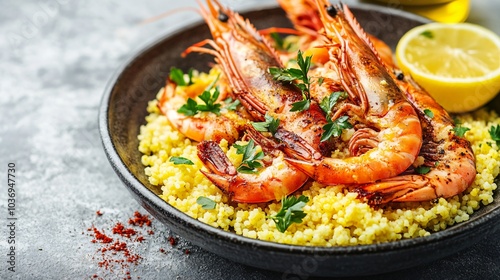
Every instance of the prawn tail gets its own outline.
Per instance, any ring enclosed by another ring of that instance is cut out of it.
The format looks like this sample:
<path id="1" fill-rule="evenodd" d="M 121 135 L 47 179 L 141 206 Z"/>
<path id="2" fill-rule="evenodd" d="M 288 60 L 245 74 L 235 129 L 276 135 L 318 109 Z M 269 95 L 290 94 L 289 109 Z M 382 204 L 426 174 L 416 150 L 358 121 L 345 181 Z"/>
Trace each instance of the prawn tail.
<path id="1" fill-rule="evenodd" d="M 425 176 L 415 175 L 408 175 L 404 176 L 400 176 L 393 179 L 388 179 L 373 183 L 363 185 L 355 187 L 354 191 L 358 193 L 358 197 L 367 201 L 369 205 L 375 206 L 389 202 L 422 201 L 431 200 L 438 197 L 435 190 L 431 185 L 429 180 Z"/>
<path id="2" fill-rule="evenodd" d="M 292 132 L 279 128 L 273 136 L 284 144 L 283 151 L 289 157 L 295 159 L 300 159 L 296 162 L 311 161 L 319 159 L 323 156 L 307 142 L 302 138 L 296 134 Z M 290 162 L 295 162 L 294 160 L 287 158 L 286 160 Z"/>
<path id="3" fill-rule="evenodd" d="M 229 159 L 216 142 L 212 141 L 203 141 L 197 146 L 198 150 L 198 156 L 208 171 L 200 170 L 211 182 L 222 190 L 230 195 L 231 180 L 237 173 L 236 169 Z"/>
<path id="4" fill-rule="evenodd" d="M 285 145 L 283 143 L 279 143 L 271 139 L 266 137 L 260 132 L 256 130 L 253 126 L 249 125 L 248 125 L 246 126 L 245 127 L 245 131 L 248 136 L 249 137 L 254 140 L 254 141 L 257 145 L 261 146 L 262 150 L 267 154 L 272 154 L 274 155 L 284 148 Z"/>

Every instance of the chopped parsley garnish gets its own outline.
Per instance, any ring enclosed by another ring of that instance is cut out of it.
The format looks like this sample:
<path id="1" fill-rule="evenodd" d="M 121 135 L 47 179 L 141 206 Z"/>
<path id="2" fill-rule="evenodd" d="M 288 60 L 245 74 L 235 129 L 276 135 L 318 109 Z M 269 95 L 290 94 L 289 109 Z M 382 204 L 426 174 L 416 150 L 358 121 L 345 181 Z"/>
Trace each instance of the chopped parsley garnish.
<path id="1" fill-rule="evenodd" d="M 337 101 L 340 100 L 347 98 L 347 93 L 345 92 L 338 91 L 336 92 L 332 92 L 330 96 L 326 97 L 321 101 L 320 105 L 321 109 L 326 113 L 324 114 L 330 115 L 331 113 L 332 108 L 336 105 Z"/>
<path id="2" fill-rule="evenodd" d="M 198 109 L 199 111 L 203 111 L 212 112 L 218 114 L 220 111 L 221 104 L 214 104 L 214 103 L 217 99 L 220 93 L 218 89 L 218 87 L 216 87 L 213 94 L 211 94 L 209 90 L 205 90 L 202 94 L 198 96 L 205 104 L 206 105 L 198 105 Z"/>
<path id="3" fill-rule="evenodd" d="M 216 209 L 215 208 L 216 206 L 216 202 L 209 198 L 202 196 L 201 196 L 196 199 L 197 204 L 201 205 L 203 209 L 208 210 Z"/>
<path id="4" fill-rule="evenodd" d="M 421 33 L 419 34 L 429 39 L 433 39 L 434 38 L 434 34 L 431 31 L 427 30 L 425 31 L 424 31 Z"/>
<path id="5" fill-rule="evenodd" d="M 186 82 L 185 78 L 185 74 L 182 70 L 178 68 L 172 67 L 170 71 L 170 73 L 169 78 L 175 83 L 180 86 L 186 86 L 191 85 L 193 84 L 192 80 L 193 72 L 193 68 L 189 69 L 187 74 L 188 76 L 188 81 Z"/>
<path id="6" fill-rule="evenodd" d="M 304 100 L 296 102 L 292 104 L 291 112 L 296 112 L 296 111 L 300 112 L 301 111 L 308 110 L 310 106 L 310 99 L 304 99 Z"/>
<path id="7" fill-rule="evenodd" d="M 320 86 L 321 86 L 324 81 L 324 78 L 323 77 L 319 77 L 317 82 L 319 87 Z"/>
<path id="8" fill-rule="evenodd" d="M 234 100 L 230 97 L 224 100 L 225 106 L 224 106 L 227 110 L 231 110 L 233 111 L 237 110 L 237 106 L 240 105 L 240 101 L 237 99 Z"/>
<path id="9" fill-rule="evenodd" d="M 304 207 L 309 200 L 309 198 L 303 195 L 299 196 L 301 197 L 296 198 L 295 196 L 285 197 L 282 200 L 282 206 L 279 212 L 276 215 L 269 217 L 274 220 L 277 229 L 281 232 L 285 232 L 289 226 L 293 223 L 302 223 L 302 220 L 307 214 L 303 212 L 302 208 Z"/>
<path id="10" fill-rule="evenodd" d="M 497 125 L 496 127 L 492 125 L 490 128 L 489 133 L 491 137 L 491 139 L 495 141 L 497 145 L 500 145 L 500 125 Z"/>
<path id="11" fill-rule="evenodd" d="M 274 32 L 273 31 L 270 35 L 273 40 L 275 44 L 275 48 L 279 50 L 282 50 L 287 51 L 290 49 L 291 45 L 290 43 L 286 44 L 284 40 L 278 33 Z"/>
<path id="12" fill-rule="evenodd" d="M 331 137 L 338 137 L 342 134 L 342 130 L 352 128 L 352 125 L 347 121 L 348 117 L 349 116 L 343 116 L 341 117 L 340 117 L 334 121 L 330 120 L 327 124 L 322 127 L 324 131 L 321 137 L 321 142 L 328 140 Z"/>
<path id="13" fill-rule="evenodd" d="M 298 80 L 299 82 L 295 84 L 302 91 L 303 100 L 293 103 L 291 111 L 302 111 L 307 110 L 310 106 L 310 86 L 311 82 L 308 76 L 308 72 L 310 68 L 311 64 L 311 57 L 313 56 L 308 56 L 304 59 L 301 51 L 299 49 L 297 57 L 297 63 L 300 69 L 292 68 L 277 68 L 273 67 L 269 68 L 269 71 L 272 75 L 275 80 L 285 82 L 292 82 Z"/>
<path id="14" fill-rule="evenodd" d="M 433 118 L 434 117 L 434 113 L 429 109 L 424 109 L 424 114 L 430 118 Z"/>
<path id="15" fill-rule="evenodd" d="M 276 119 L 266 113 L 264 122 L 252 122 L 252 126 L 258 131 L 262 132 L 266 132 L 268 131 L 272 133 L 274 135 L 276 132 L 279 126 L 280 120 L 276 118 Z"/>
<path id="16" fill-rule="evenodd" d="M 466 132 L 470 130 L 469 128 L 465 127 L 464 127 L 459 124 L 460 125 L 458 125 L 452 129 L 456 136 L 461 137 L 463 137 Z"/>
<path id="17" fill-rule="evenodd" d="M 262 150 L 258 152 L 253 140 L 251 139 L 247 145 L 242 145 L 232 144 L 236 149 L 237 154 L 243 154 L 243 158 L 241 163 L 237 170 L 238 172 L 245 173 L 256 173 L 258 168 L 264 167 L 260 161 L 260 160 L 264 158 L 264 154 Z"/>
<path id="18" fill-rule="evenodd" d="M 218 99 L 220 93 L 218 87 L 215 88 L 211 94 L 211 88 L 205 90 L 202 94 L 198 96 L 205 104 L 199 104 L 194 100 L 188 97 L 187 103 L 180 107 L 177 112 L 181 113 L 187 116 L 193 116 L 200 112 L 210 112 L 214 113 L 219 116 L 221 104 L 217 104 L 213 103 Z"/>
<path id="19" fill-rule="evenodd" d="M 197 112 L 198 114 L 198 105 L 196 101 L 190 98 L 188 98 L 187 103 L 182 106 L 176 111 L 187 116 L 192 116 L 196 115 Z"/>
<path id="20" fill-rule="evenodd" d="M 320 106 L 322 110 L 326 113 L 327 120 L 327 124 L 322 127 L 324 131 L 321 137 L 321 142 L 325 141 L 332 137 L 339 137 L 342 133 L 343 129 L 348 129 L 353 127 L 348 121 L 348 116 L 344 116 L 340 117 L 334 121 L 331 120 L 331 110 L 339 100 L 347 98 L 347 92 L 333 92 L 330 96 L 326 97 L 321 101 Z"/>
<path id="21" fill-rule="evenodd" d="M 169 160 L 169 161 L 174 163 L 174 165 L 178 165 L 182 164 L 189 165 L 194 165 L 194 163 L 190 160 L 186 158 L 182 157 L 180 157 L 172 156 Z"/>
<path id="22" fill-rule="evenodd" d="M 420 166 L 416 168 L 415 167 L 415 172 L 419 174 L 425 174 L 429 173 L 431 168 L 428 166 Z"/>

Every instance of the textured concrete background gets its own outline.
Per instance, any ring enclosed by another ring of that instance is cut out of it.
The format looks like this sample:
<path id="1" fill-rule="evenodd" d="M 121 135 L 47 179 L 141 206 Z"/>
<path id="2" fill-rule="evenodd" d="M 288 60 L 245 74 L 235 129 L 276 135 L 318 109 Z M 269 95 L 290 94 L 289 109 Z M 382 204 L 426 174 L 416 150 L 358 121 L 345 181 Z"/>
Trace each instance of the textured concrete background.
<path id="1" fill-rule="evenodd" d="M 92 238 L 87 230 L 92 225 L 109 233 L 117 222 L 126 223 L 136 210 L 146 213 L 131 197 L 111 168 L 102 149 L 97 127 L 97 112 L 104 87 L 112 73 L 141 46 L 167 32 L 199 18 L 194 12 L 180 12 L 156 22 L 145 25 L 139 24 L 142 20 L 171 9 L 196 5 L 194 0 L 177 1 L 153 0 L 141 2 L 135 1 L 34 0 L 28 1 L 3 0 L 0 4 L 0 164 L 1 181 L 0 279 L 88 279 L 95 275 L 107 279 L 124 278 L 129 270 L 133 279 L 290 279 L 306 279 L 308 275 L 288 275 L 260 270 L 236 264 L 209 253 L 186 242 L 157 221 L 153 220 L 153 235 L 145 235 L 145 242 L 127 242 L 132 250 L 142 256 L 139 264 L 124 268 L 117 266 L 112 271 L 99 267 L 100 256 L 97 252 L 99 245 L 91 243 Z M 500 279 L 500 244 L 498 237 L 489 237 L 468 250 L 426 266 L 370 278 L 375 279 Z M 7 165 L 11 162 L 16 164 L 16 273 L 7 270 L 8 237 L 7 220 Z M 470 21 L 480 23 L 500 33 L 500 1 L 494 0 L 473 1 Z M 248 5 L 247 1 L 228 1 L 234 8 Z M 173 247 L 168 240 L 172 236 L 179 241 Z M 103 211 L 102 217 L 95 214 L 97 210 Z M 271 2 L 254 0 L 253 3 Z"/>

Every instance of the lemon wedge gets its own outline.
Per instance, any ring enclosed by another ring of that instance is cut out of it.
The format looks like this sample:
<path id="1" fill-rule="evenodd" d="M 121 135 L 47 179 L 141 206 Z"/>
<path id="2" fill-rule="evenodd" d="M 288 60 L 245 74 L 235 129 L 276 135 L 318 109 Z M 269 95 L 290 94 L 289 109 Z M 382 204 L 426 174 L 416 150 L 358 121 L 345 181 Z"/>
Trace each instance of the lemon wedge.
<path id="1" fill-rule="evenodd" d="M 483 27 L 468 23 L 449 24 L 439 23 L 430 23 L 411 29 L 401 38 L 396 48 L 396 57 L 399 67 L 430 93 L 447 111 L 454 113 L 460 113 L 474 110 L 482 106 L 495 97 L 500 90 L 500 38 L 493 32 Z"/>

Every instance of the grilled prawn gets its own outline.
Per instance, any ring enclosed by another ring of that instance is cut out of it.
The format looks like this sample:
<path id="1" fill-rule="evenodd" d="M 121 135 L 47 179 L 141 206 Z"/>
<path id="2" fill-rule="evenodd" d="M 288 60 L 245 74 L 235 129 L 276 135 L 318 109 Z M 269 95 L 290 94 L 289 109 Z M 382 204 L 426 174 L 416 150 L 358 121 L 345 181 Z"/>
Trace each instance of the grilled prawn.
<path id="1" fill-rule="evenodd" d="M 308 176 L 284 160 L 284 156 L 279 146 L 273 140 L 263 137 L 263 135 L 249 127 L 247 130 L 248 135 L 262 150 L 271 160 L 263 160 L 263 167 L 254 173 L 249 174 L 238 172 L 237 169 L 222 150 L 218 144 L 212 141 L 203 141 L 198 146 L 198 156 L 205 166 L 208 171 L 200 170 L 204 175 L 230 197 L 232 201 L 240 202 L 253 203 L 267 202 L 273 200 L 279 200 L 285 196 L 294 192 L 298 189 L 308 180 Z"/>
<path id="2" fill-rule="evenodd" d="M 266 113 L 280 120 L 280 126 L 287 131 L 295 133 L 321 152 L 325 153 L 329 151 L 328 143 L 321 142 L 322 128 L 326 123 L 326 119 L 320 107 L 316 102 L 312 102 L 309 109 L 299 112 L 292 112 L 292 104 L 303 99 L 302 93 L 297 87 L 274 80 L 269 68 L 273 67 L 282 68 L 282 64 L 278 55 L 267 39 L 260 35 L 251 23 L 243 18 L 238 14 L 224 7 L 217 0 L 207 0 L 208 10 L 202 7 L 201 12 L 211 31 L 213 39 L 200 42 L 187 49 L 185 54 L 195 51 L 213 55 L 221 66 L 232 87 L 235 96 L 255 119 L 263 121 Z M 202 46 L 209 44 L 214 50 Z"/>
<path id="3" fill-rule="evenodd" d="M 158 99 L 158 106 L 160 110 L 167 118 L 171 124 L 187 137 L 198 142 L 205 140 L 213 140 L 219 143 L 221 139 L 225 139 L 231 144 L 241 137 L 245 125 L 250 117 L 243 108 L 236 111 L 230 110 L 224 110 L 224 112 L 218 115 L 211 112 L 203 112 L 199 113 L 194 116 L 188 116 L 177 111 L 187 102 L 188 98 L 194 99 L 204 91 L 208 84 L 196 84 L 189 86 L 185 86 L 184 90 L 180 91 L 175 90 L 179 86 L 173 81 L 168 79 L 165 87 L 161 89 Z M 217 83 L 220 93 L 218 100 L 219 103 L 230 94 L 229 86 L 225 86 L 224 78 L 220 78 Z"/>
<path id="4" fill-rule="evenodd" d="M 342 86 L 349 96 L 349 102 L 343 104 L 332 116 L 333 121 L 342 116 L 349 116 L 350 120 L 357 129 L 350 140 L 349 146 L 352 156 L 344 159 L 333 158 L 324 156 L 319 159 L 313 158 L 314 150 L 310 149 L 310 154 L 304 158 L 304 153 L 295 155 L 287 160 L 317 181 L 324 184 L 360 184 L 374 182 L 378 180 L 394 177 L 406 170 L 415 160 L 419 152 L 422 142 L 422 130 L 418 116 L 411 104 L 406 100 L 403 94 L 376 54 L 366 42 L 364 33 L 347 6 L 339 7 L 332 7 L 327 0 L 317 0 L 318 10 L 324 26 L 324 35 L 330 40 L 329 49 L 333 63 L 329 64 L 336 68 L 340 76 Z"/>
<path id="5" fill-rule="evenodd" d="M 264 120 L 266 114 L 280 121 L 279 128 L 273 136 L 281 140 L 288 139 L 301 139 L 295 142 L 289 141 L 290 146 L 282 149 L 285 151 L 293 149 L 300 153 L 300 147 L 306 143 L 316 149 L 313 157 L 318 158 L 329 152 L 329 142 L 320 142 L 326 119 L 320 107 L 316 102 L 312 102 L 308 109 L 298 112 L 293 112 L 292 104 L 303 99 L 302 92 L 295 85 L 285 84 L 275 80 L 269 71 L 271 67 L 282 68 L 281 60 L 266 38 L 262 37 L 249 22 L 236 13 L 222 6 L 215 0 L 207 0 L 207 8 L 201 7 L 201 13 L 210 28 L 213 39 L 203 41 L 188 48 L 184 54 L 196 51 L 213 55 L 228 79 L 234 95 L 241 103 L 255 120 Z M 240 178 L 244 183 L 238 183 L 237 186 L 247 186 L 245 192 L 262 192 L 261 186 L 266 185 L 268 180 L 273 181 L 272 188 L 268 193 L 278 193 L 283 196 L 292 192 L 304 184 L 308 177 L 301 171 L 285 162 L 285 172 L 269 167 L 258 174 L 264 174 L 271 169 L 274 174 L 250 177 L 235 173 L 227 161 L 224 157 L 212 143 L 206 142 L 199 145 L 199 156 L 210 171 L 204 174 L 223 191 L 233 193 L 233 199 L 238 200 L 235 190 L 229 190 L 228 186 L 235 182 L 236 178 Z M 247 202 L 262 202 L 265 198 L 242 198 Z M 272 178 L 284 176 L 279 184 Z M 281 198 L 273 195 L 265 199 L 277 199 Z M 209 49 L 204 46 L 210 45 L 213 49 Z M 227 176 L 222 176 L 225 171 Z"/>
<path id="6" fill-rule="evenodd" d="M 473 183 L 476 175 L 475 158 L 470 143 L 463 138 L 456 135 L 453 129 L 455 125 L 451 117 L 426 91 L 413 81 L 410 76 L 404 76 L 394 63 L 391 55 L 381 57 L 383 61 L 392 72 L 398 84 L 403 91 L 407 99 L 414 107 L 419 115 L 423 130 L 423 143 L 419 155 L 423 160 L 422 166 L 428 168 L 428 173 L 422 174 L 414 169 L 404 174 L 393 178 L 382 180 L 378 182 L 357 187 L 355 189 L 362 196 L 368 199 L 370 204 L 379 204 L 391 201 L 401 202 L 406 201 L 426 201 L 442 197 L 447 198 L 462 193 Z M 375 41 L 376 48 L 383 50 L 387 54 L 391 54 L 390 47 Z"/>

